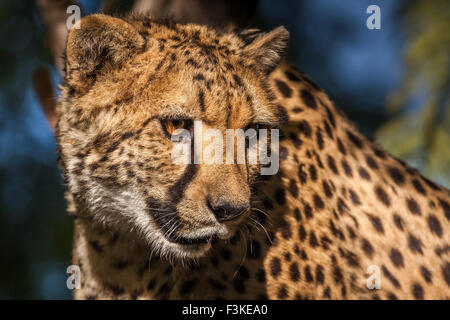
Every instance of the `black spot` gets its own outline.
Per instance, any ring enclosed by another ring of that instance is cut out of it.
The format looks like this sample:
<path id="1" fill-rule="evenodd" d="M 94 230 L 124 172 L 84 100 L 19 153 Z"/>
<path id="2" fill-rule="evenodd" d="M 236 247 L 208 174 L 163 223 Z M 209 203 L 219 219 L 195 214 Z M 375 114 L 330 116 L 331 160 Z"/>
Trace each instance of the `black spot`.
<path id="1" fill-rule="evenodd" d="M 432 214 L 430 214 L 428 218 L 428 224 L 430 229 L 432 233 L 434 233 L 440 237 L 442 236 L 442 228 L 440 223 L 436 216 Z"/>
<path id="2" fill-rule="evenodd" d="M 390 199 L 388 195 L 381 187 L 377 186 L 375 189 L 375 192 L 378 199 L 380 201 L 387 207 L 391 206 L 390 205 Z"/>
<path id="3" fill-rule="evenodd" d="M 311 206 L 309 204 L 305 204 L 304 209 L 304 213 L 306 217 L 307 218 L 309 219 L 313 217 L 313 214 Z"/>
<path id="4" fill-rule="evenodd" d="M 301 90 L 300 95 L 305 104 L 308 108 L 315 109 L 316 111 L 317 107 L 317 104 L 315 98 L 309 91 L 305 90 Z"/>
<path id="5" fill-rule="evenodd" d="M 321 150 L 324 148 L 324 142 L 321 130 L 318 126 L 317 128 L 316 135 L 317 143 L 320 151 Z"/>
<path id="6" fill-rule="evenodd" d="M 447 219 L 450 220 L 450 207 L 449 203 L 442 199 L 439 199 L 439 202 L 442 208 Z"/>
<path id="7" fill-rule="evenodd" d="M 291 179 L 290 182 L 288 189 L 288 190 L 294 198 L 297 198 L 298 196 L 298 188 L 297 183 L 295 179 Z"/>
<path id="8" fill-rule="evenodd" d="M 347 226 L 347 228 L 349 235 L 351 239 L 355 239 L 357 237 L 355 232 L 353 228 L 351 226 Z"/>
<path id="9" fill-rule="evenodd" d="M 270 265 L 270 269 L 271 275 L 275 278 L 279 277 L 278 276 L 281 272 L 281 264 L 279 258 L 275 257 L 271 260 Z"/>
<path id="10" fill-rule="evenodd" d="M 338 149 L 341 154 L 346 155 L 347 153 L 347 151 L 342 142 L 338 137 L 337 139 L 338 145 Z"/>
<path id="11" fill-rule="evenodd" d="M 330 239 L 326 236 L 322 236 L 321 239 L 321 245 L 324 250 L 328 250 L 329 249 L 329 245 L 332 243 L 331 239 Z"/>
<path id="12" fill-rule="evenodd" d="M 309 238 L 309 242 L 310 246 L 314 248 L 318 246 L 318 241 L 313 230 L 312 232 L 311 230 Z"/>
<path id="13" fill-rule="evenodd" d="M 284 205 L 286 201 L 285 197 L 285 193 L 284 189 L 280 188 L 276 190 L 275 195 L 275 199 L 278 204 L 283 205 Z"/>
<path id="14" fill-rule="evenodd" d="M 352 169 L 351 168 L 347 161 L 344 159 L 342 159 L 341 163 L 345 173 L 348 177 L 352 177 L 353 175 Z"/>
<path id="15" fill-rule="evenodd" d="M 294 216 L 297 221 L 300 221 L 302 219 L 300 211 L 298 208 L 295 208 L 294 211 Z"/>
<path id="16" fill-rule="evenodd" d="M 316 181 L 317 179 L 317 171 L 315 166 L 311 164 L 309 167 L 309 174 L 312 181 Z"/>
<path id="17" fill-rule="evenodd" d="M 399 250 L 398 250 L 394 248 L 390 250 L 390 258 L 393 264 L 397 267 L 402 267 L 404 266 L 403 257 Z"/>
<path id="18" fill-rule="evenodd" d="M 290 252 L 286 252 L 283 254 L 285 261 L 290 262 L 292 258 L 292 256 Z"/>
<path id="19" fill-rule="evenodd" d="M 221 250 L 220 254 L 223 259 L 228 261 L 229 260 L 231 259 L 231 253 L 228 249 L 224 249 L 222 250 Z"/>
<path id="20" fill-rule="evenodd" d="M 113 267 L 116 269 L 121 270 L 125 268 L 129 265 L 129 262 L 123 259 L 119 259 L 113 263 Z"/>
<path id="21" fill-rule="evenodd" d="M 371 215 L 368 214 L 368 216 L 372 224 L 372 225 L 376 231 L 380 233 L 384 233 L 384 229 L 381 221 L 378 217 Z"/>
<path id="22" fill-rule="evenodd" d="M 193 80 L 196 81 L 201 81 L 205 80 L 204 76 L 202 76 L 204 75 L 199 73 L 195 75 L 194 74 Z"/>
<path id="23" fill-rule="evenodd" d="M 236 84 L 236 85 L 241 86 L 243 86 L 243 84 L 242 80 L 238 75 L 234 74 L 233 73 L 233 78 Z"/>
<path id="24" fill-rule="evenodd" d="M 301 242 L 302 240 L 302 242 L 306 239 L 307 235 L 307 233 L 305 229 L 302 224 L 301 224 L 299 228 L 299 238 Z"/>
<path id="25" fill-rule="evenodd" d="M 414 187 L 417 191 L 423 195 L 426 195 L 426 191 L 422 184 L 421 183 L 418 179 L 414 178 L 412 181 Z"/>
<path id="26" fill-rule="evenodd" d="M 423 289 L 421 285 L 417 283 L 415 283 L 412 288 L 412 292 L 415 299 L 419 299 L 422 300 L 424 298 L 423 293 Z"/>
<path id="27" fill-rule="evenodd" d="M 219 261 L 216 255 L 213 255 L 211 258 L 211 262 L 214 267 L 217 267 L 219 263 Z"/>
<path id="28" fill-rule="evenodd" d="M 345 285 L 343 284 L 341 288 L 341 294 L 344 299 L 346 298 L 346 296 L 347 290 Z"/>
<path id="29" fill-rule="evenodd" d="M 310 283 L 314 281 L 314 278 L 311 272 L 310 267 L 308 264 L 306 267 L 305 265 L 304 272 L 306 281 Z"/>
<path id="30" fill-rule="evenodd" d="M 324 291 L 323 294 L 323 298 L 325 298 L 330 299 L 331 297 L 331 291 L 329 286 L 327 286 Z"/>
<path id="31" fill-rule="evenodd" d="M 338 174 L 338 169 L 337 169 L 335 161 L 333 157 L 329 155 L 327 157 L 327 161 L 328 167 L 334 172 L 332 173 Z"/>
<path id="32" fill-rule="evenodd" d="M 289 270 L 290 279 L 295 282 L 298 282 L 300 278 L 300 274 L 297 262 L 294 262 L 290 265 Z"/>
<path id="33" fill-rule="evenodd" d="M 275 78 L 275 83 L 278 89 L 283 96 L 283 97 L 288 98 L 290 98 L 292 95 L 292 89 L 283 81 L 276 79 Z"/>
<path id="34" fill-rule="evenodd" d="M 113 292 L 113 294 L 117 296 L 118 295 L 120 295 L 124 293 L 124 289 L 123 288 L 116 285 L 108 284 L 106 284 L 106 286 L 109 290 Z"/>
<path id="35" fill-rule="evenodd" d="M 348 250 L 349 251 L 344 252 L 344 256 L 348 265 L 351 267 L 358 267 L 359 265 L 359 260 L 356 254 Z"/>
<path id="36" fill-rule="evenodd" d="M 346 204 L 344 200 L 341 200 L 343 199 L 339 197 L 338 200 L 337 204 L 338 210 L 341 215 L 345 213 L 346 210 L 348 210 L 348 206 Z"/>
<path id="37" fill-rule="evenodd" d="M 242 280 L 240 281 L 245 281 L 249 279 L 250 278 L 250 274 L 248 270 L 245 266 L 240 266 L 236 274 L 235 279 Z"/>
<path id="38" fill-rule="evenodd" d="M 361 203 L 359 198 L 357 194 L 351 189 L 349 189 L 350 199 L 351 197 L 352 202 L 356 205 L 360 205 Z"/>
<path id="39" fill-rule="evenodd" d="M 89 165 L 89 168 L 91 171 L 92 172 L 99 168 L 99 165 L 97 163 L 93 163 Z M 77 170 L 79 171 L 79 174 L 81 174 L 82 166 L 78 166 Z M 75 175 L 76 174 L 78 173 L 74 171 Z"/>
<path id="40" fill-rule="evenodd" d="M 324 283 L 324 278 L 323 267 L 321 265 L 317 265 L 316 267 L 315 278 L 317 283 L 322 284 Z"/>
<path id="41" fill-rule="evenodd" d="M 227 287 L 223 284 L 217 280 L 210 278 L 208 281 L 212 288 L 216 290 L 223 291 L 227 289 Z"/>
<path id="42" fill-rule="evenodd" d="M 424 279 L 427 283 L 431 283 L 432 281 L 431 276 L 431 272 L 424 266 L 422 266 L 421 269 L 421 273 Z"/>
<path id="43" fill-rule="evenodd" d="M 387 299 L 390 300 L 398 300 L 397 296 L 391 292 L 388 292 L 387 295 Z"/>
<path id="44" fill-rule="evenodd" d="M 396 288 L 400 288 L 400 284 L 397 279 L 393 276 L 387 268 L 383 265 L 382 267 L 382 271 L 383 273 L 390 281 Z"/>
<path id="45" fill-rule="evenodd" d="M 309 124 L 306 120 L 302 120 L 301 122 L 300 120 L 298 127 L 301 133 L 307 137 L 311 137 L 312 131 L 311 126 Z"/>
<path id="46" fill-rule="evenodd" d="M 372 147 L 372 149 L 374 153 L 377 157 L 381 159 L 385 159 L 386 157 L 386 156 L 385 152 L 380 149 L 377 147 Z"/>
<path id="47" fill-rule="evenodd" d="M 410 198 L 408 199 L 407 200 L 407 206 L 410 212 L 415 215 L 421 215 L 421 210 L 419 205 L 414 199 Z"/>
<path id="48" fill-rule="evenodd" d="M 292 234 L 290 226 L 286 221 L 281 228 L 281 234 L 283 238 L 287 240 L 290 239 Z"/>
<path id="49" fill-rule="evenodd" d="M 366 239 L 364 237 L 361 241 L 361 246 L 366 255 L 370 258 L 373 254 L 374 251 L 372 246 L 370 242 Z"/>
<path id="50" fill-rule="evenodd" d="M 281 284 L 278 290 L 277 297 L 280 299 L 286 299 L 288 296 L 287 288 L 285 284 Z"/>
<path id="51" fill-rule="evenodd" d="M 313 198 L 314 206 L 316 210 L 320 210 L 324 208 L 324 203 L 322 199 L 321 199 L 319 195 L 315 194 L 314 194 Z"/>
<path id="52" fill-rule="evenodd" d="M 443 266 L 442 267 L 442 272 L 444 279 L 449 287 L 450 287 L 450 263 L 448 262 Z"/>
<path id="53" fill-rule="evenodd" d="M 191 292 L 197 283 L 197 279 L 191 279 L 193 280 L 188 280 L 184 282 L 181 286 L 180 291 L 180 295 L 183 296 Z"/>
<path id="54" fill-rule="evenodd" d="M 403 231 L 403 221 L 402 219 L 399 215 L 395 214 L 393 216 L 394 225 L 395 224 L 399 230 Z"/>
<path id="55" fill-rule="evenodd" d="M 394 167 L 391 167 L 387 169 L 389 174 L 391 178 L 397 185 L 401 185 L 403 184 L 405 180 L 403 175 L 399 169 Z"/>
<path id="56" fill-rule="evenodd" d="M 422 244 L 421 240 L 414 236 L 410 234 L 408 238 L 408 243 L 409 247 L 412 252 L 416 252 L 422 254 L 423 254 L 422 248 Z"/>
<path id="57" fill-rule="evenodd" d="M 265 208 L 269 210 L 273 209 L 273 205 L 271 201 L 268 199 L 264 199 L 263 202 L 264 209 Z"/>
<path id="58" fill-rule="evenodd" d="M 335 265 L 333 267 L 333 278 L 336 284 L 337 283 L 341 283 L 343 279 L 342 271 L 341 270 L 339 266 Z"/>
<path id="59" fill-rule="evenodd" d="M 366 180 L 370 181 L 370 176 L 366 169 L 365 169 L 362 167 L 360 167 L 359 170 L 358 170 L 361 177 L 362 178 Z"/>
<path id="60" fill-rule="evenodd" d="M 150 280 L 147 286 L 147 288 L 149 291 L 153 290 L 156 284 L 156 280 L 155 279 L 151 279 L 153 280 Z"/>
<path id="61" fill-rule="evenodd" d="M 370 168 L 374 169 L 378 169 L 378 165 L 374 159 L 370 155 L 366 155 L 365 158 L 367 164 Z"/>
<path id="62" fill-rule="evenodd" d="M 350 131 L 346 130 L 346 133 L 351 142 L 358 148 L 361 149 L 363 146 L 362 142 L 359 137 L 358 137 Z"/>
<path id="63" fill-rule="evenodd" d="M 326 196 L 326 197 L 330 198 L 332 197 L 332 193 L 331 188 L 327 181 L 323 180 L 322 183 L 323 189 Z"/>
<path id="64" fill-rule="evenodd" d="M 279 104 L 275 107 L 277 108 L 276 113 L 276 115 L 280 124 L 284 124 L 288 122 L 289 120 L 289 116 L 287 111 L 286 108 Z"/>
<path id="65" fill-rule="evenodd" d="M 285 74 L 287 78 L 291 81 L 296 82 L 300 82 L 300 78 L 298 77 L 293 73 L 289 71 L 286 71 Z"/>
<path id="66" fill-rule="evenodd" d="M 329 107 L 326 105 L 320 100 L 320 101 L 322 105 L 326 110 L 328 119 L 334 128 L 336 128 L 336 125 L 335 118 Z"/>

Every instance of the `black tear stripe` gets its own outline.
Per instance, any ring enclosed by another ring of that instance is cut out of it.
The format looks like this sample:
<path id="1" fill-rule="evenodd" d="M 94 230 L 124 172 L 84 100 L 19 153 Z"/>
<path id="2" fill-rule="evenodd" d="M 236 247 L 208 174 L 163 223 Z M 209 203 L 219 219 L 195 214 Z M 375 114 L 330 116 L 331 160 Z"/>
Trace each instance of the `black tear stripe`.
<path id="1" fill-rule="evenodd" d="M 172 231 L 172 234 L 176 235 L 178 231 L 182 228 L 182 224 L 180 222 L 180 218 L 176 207 L 182 198 L 186 188 L 195 177 L 198 170 L 198 165 L 193 164 L 189 164 L 186 168 L 183 174 L 178 181 L 173 184 L 169 189 L 169 201 L 159 201 L 151 197 L 148 198 L 147 203 L 148 209 L 155 222 L 165 235 L 172 226 L 176 225 L 176 229 Z"/>
<path id="2" fill-rule="evenodd" d="M 175 205 L 180 202 L 185 190 L 188 185 L 194 178 L 198 170 L 198 165 L 194 164 L 189 164 L 186 168 L 181 178 L 173 185 L 169 188 L 170 197 L 170 201 Z"/>

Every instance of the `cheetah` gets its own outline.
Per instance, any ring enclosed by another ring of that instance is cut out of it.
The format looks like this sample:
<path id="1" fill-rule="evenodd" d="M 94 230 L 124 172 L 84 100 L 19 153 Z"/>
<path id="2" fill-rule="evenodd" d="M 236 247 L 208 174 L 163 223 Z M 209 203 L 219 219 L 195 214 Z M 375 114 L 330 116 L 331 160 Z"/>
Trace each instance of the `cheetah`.
<path id="1" fill-rule="evenodd" d="M 448 299 L 450 295 L 450 191 L 432 182 L 358 132 L 354 125 L 336 108 L 321 88 L 305 75 L 285 62 L 283 56 L 290 35 L 283 26 L 266 33 L 255 30 L 221 32 L 205 26 L 152 19 L 133 15 L 119 18 L 105 15 L 92 15 L 81 19 L 81 28 L 69 31 L 65 57 L 65 77 L 61 87 L 56 133 L 60 166 L 67 189 L 68 212 L 74 219 L 73 264 L 79 266 L 81 286 L 74 291 L 74 299 Z M 201 120 L 205 126 L 221 130 L 260 127 L 280 129 L 279 170 L 275 175 L 260 176 L 261 164 L 175 164 L 171 159 L 172 140 L 168 137 L 178 128 L 190 130 L 193 120 Z M 367 280 L 374 274 L 379 276 L 379 286 L 371 289 Z"/>

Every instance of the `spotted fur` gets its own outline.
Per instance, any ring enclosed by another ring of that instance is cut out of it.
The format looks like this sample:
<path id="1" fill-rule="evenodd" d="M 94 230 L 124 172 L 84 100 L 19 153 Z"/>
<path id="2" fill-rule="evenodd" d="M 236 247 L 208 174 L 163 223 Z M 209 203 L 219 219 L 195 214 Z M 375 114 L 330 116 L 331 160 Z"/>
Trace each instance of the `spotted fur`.
<path id="1" fill-rule="evenodd" d="M 69 34 L 66 53 L 66 77 L 62 87 L 57 133 L 60 163 L 68 190 L 69 211 L 75 218 L 73 262 L 81 267 L 81 289 L 74 290 L 76 299 L 193 299 L 423 299 L 446 298 L 450 297 L 450 196 L 448 190 L 428 180 L 365 137 L 334 107 L 325 93 L 310 79 L 281 60 L 289 35 L 283 27 L 266 34 L 254 31 L 222 33 L 197 25 L 184 25 L 136 17 L 118 18 L 96 15 L 83 18 L 80 30 L 74 29 Z M 281 129 L 279 173 L 264 179 L 258 176 L 259 165 L 174 165 L 170 158 L 171 143 L 161 126 L 161 119 L 201 119 L 209 126 L 221 129 L 246 127 L 258 123 Z M 237 221 L 221 222 L 213 208 L 219 201 L 234 208 L 252 205 Z M 381 289 L 372 291 L 366 287 L 367 267 L 377 265 L 381 273 Z M 182 238 L 206 238 L 215 234 L 210 243 L 184 244 L 175 242 Z"/>

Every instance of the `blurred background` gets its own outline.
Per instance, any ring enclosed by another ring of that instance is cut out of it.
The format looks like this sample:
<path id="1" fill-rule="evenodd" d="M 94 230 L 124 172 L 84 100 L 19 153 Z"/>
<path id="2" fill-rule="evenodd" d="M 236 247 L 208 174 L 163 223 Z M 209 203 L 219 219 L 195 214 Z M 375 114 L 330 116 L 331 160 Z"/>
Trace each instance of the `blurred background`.
<path id="1" fill-rule="evenodd" d="M 212 7 L 201 0 L 184 0 L 182 7 L 178 1 L 148 0 L 155 15 L 171 14 L 182 19 L 205 23 L 230 19 L 238 25 L 255 27 L 267 30 L 283 24 L 292 33 L 287 59 L 307 74 L 326 90 L 331 98 L 365 134 L 372 136 L 389 151 L 420 170 L 428 177 L 448 187 L 450 182 L 450 0 L 385 1 L 371 0 L 293 0 L 277 1 L 273 0 L 231 1 L 224 7 Z M 72 221 L 65 212 L 64 191 L 56 161 L 54 137 L 42 108 L 52 107 L 52 102 L 46 95 L 58 93 L 56 88 L 62 74 L 58 70 L 58 57 L 55 50 L 57 27 L 50 24 L 59 17 L 67 17 L 63 1 L 54 1 L 62 8 L 58 16 L 46 16 L 45 5 L 53 1 L 29 1 L 0 0 L 0 298 L 61 299 L 71 298 L 71 293 L 66 286 L 66 269 L 70 262 L 72 239 Z M 101 11 L 122 13 L 138 6 L 135 1 L 78 1 L 83 15 Z M 381 30 L 369 30 L 366 26 L 367 6 L 377 4 L 381 10 Z M 178 2 L 177 11 L 168 3 Z M 144 1 L 138 1 L 140 6 L 150 6 Z"/>

